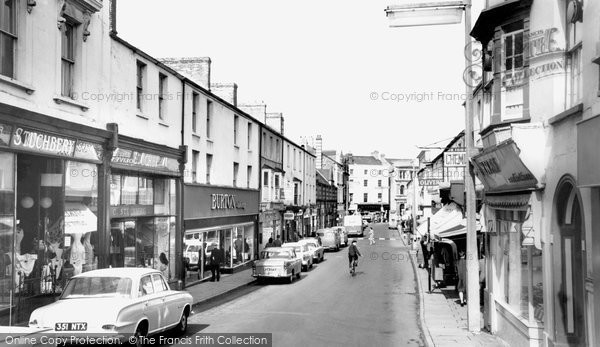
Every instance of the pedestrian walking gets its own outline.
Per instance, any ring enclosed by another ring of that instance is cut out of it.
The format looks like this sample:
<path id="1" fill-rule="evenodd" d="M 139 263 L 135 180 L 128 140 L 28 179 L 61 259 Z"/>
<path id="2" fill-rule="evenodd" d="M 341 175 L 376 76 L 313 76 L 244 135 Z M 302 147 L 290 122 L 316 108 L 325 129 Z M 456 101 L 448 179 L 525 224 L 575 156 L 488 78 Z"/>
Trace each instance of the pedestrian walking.
<path id="1" fill-rule="evenodd" d="M 224 259 L 223 249 L 218 248 L 214 248 L 211 252 L 210 256 L 211 274 L 212 275 L 211 280 L 212 282 L 216 281 L 220 281 L 220 266 Z"/>
<path id="2" fill-rule="evenodd" d="M 370 245 L 374 245 L 375 244 L 374 235 L 374 231 L 372 227 L 370 227 L 369 234 L 369 239 Z"/>
<path id="3" fill-rule="evenodd" d="M 275 245 L 273 239 L 274 238 L 269 238 L 269 239 L 266 245 L 265 244 L 265 248 L 271 247 L 275 247 Z"/>
<path id="4" fill-rule="evenodd" d="M 282 243 L 282 241 L 280 239 L 280 235 L 277 235 L 276 240 L 274 242 L 274 247 L 281 247 Z"/>
<path id="5" fill-rule="evenodd" d="M 462 249 L 459 253 L 459 259 L 457 265 L 458 282 L 456 288 L 459 294 L 460 304 L 463 307 L 465 303 L 464 295 L 466 288 L 466 264 L 465 253 Z"/>

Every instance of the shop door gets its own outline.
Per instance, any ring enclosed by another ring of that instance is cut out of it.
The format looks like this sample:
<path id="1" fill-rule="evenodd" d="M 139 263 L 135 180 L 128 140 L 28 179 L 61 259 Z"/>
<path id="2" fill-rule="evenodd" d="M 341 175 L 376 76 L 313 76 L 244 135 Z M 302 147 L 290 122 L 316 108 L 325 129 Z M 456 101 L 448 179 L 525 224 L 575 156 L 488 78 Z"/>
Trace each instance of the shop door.
<path id="1" fill-rule="evenodd" d="M 136 267 L 136 220 L 127 220 L 125 221 L 113 221 L 111 224 L 110 251 L 109 256 L 109 263 L 111 267 Z"/>
<path id="2" fill-rule="evenodd" d="M 560 248 L 555 250 L 555 254 L 560 256 L 560 265 L 561 271 L 559 277 L 555 281 L 555 317 L 556 345 L 563 346 L 579 346 L 585 344 L 585 326 L 584 307 L 585 303 L 583 255 L 582 248 L 582 220 L 580 206 L 577 198 L 571 187 L 567 191 L 563 199 L 559 198 L 563 203 L 558 203 L 560 241 L 555 246 Z"/>

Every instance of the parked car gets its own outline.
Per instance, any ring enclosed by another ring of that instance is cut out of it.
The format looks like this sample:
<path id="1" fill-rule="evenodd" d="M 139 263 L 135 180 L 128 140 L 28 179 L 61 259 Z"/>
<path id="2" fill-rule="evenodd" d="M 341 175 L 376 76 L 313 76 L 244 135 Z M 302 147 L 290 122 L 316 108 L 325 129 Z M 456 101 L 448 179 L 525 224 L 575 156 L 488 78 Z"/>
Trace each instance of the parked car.
<path id="1" fill-rule="evenodd" d="M 34 310 L 30 316 L 29 327 L 45 329 L 59 337 L 64 337 L 80 334 L 84 335 L 95 334 L 118 337 L 126 344 L 132 336 L 141 337 L 146 336 L 174 328 L 180 335 L 186 332 L 193 299 L 189 293 L 170 289 L 166 280 L 158 270 L 146 268 L 109 268 L 86 272 L 72 277 L 68 282 L 58 300 L 53 303 Z"/>
<path id="2" fill-rule="evenodd" d="M 340 237 L 338 233 L 330 229 L 321 229 L 317 231 L 317 235 L 321 238 L 322 246 L 327 250 L 334 250 L 338 251 L 340 249 L 341 243 Z"/>
<path id="3" fill-rule="evenodd" d="M 340 244 L 342 244 L 345 246 L 349 245 L 348 244 L 348 232 L 347 232 L 345 227 L 341 226 L 337 226 L 332 228 L 332 230 L 339 232 L 340 240 Z"/>
<path id="4" fill-rule="evenodd" d="M 320 245 L 319 244 L 318 239 L 314 238 L 307 238 L 299 241 L 299 243 L 306 244 L 311 252 L 312 256 L 313 262 L 319 262 L 323 261 L 324 257 L 324 248 Z"/>
<path id="5" fill-rule="evenodd" d="M 293 248 L 269 247 L 261 251 L 260 260 L 254 262 L 253 267 L 253 277 L 255 277 L 259 280 L 266 278 L 288 278 L 289 283 L 293 282 L 294 277 L 300 278 L 302 263 L 300 259 L 297 256 Z"/>
<path id="6" fill-rule="evenodd" d="M 281 248 L 293 248 L 297 256 L 302 262 L 302 269 L 307 272 L 309 268 L 312 268 L 313 264 L 312 252 L 309 250 L 308 245 L 297 242 L 290 242 L 282 244 Z"/>

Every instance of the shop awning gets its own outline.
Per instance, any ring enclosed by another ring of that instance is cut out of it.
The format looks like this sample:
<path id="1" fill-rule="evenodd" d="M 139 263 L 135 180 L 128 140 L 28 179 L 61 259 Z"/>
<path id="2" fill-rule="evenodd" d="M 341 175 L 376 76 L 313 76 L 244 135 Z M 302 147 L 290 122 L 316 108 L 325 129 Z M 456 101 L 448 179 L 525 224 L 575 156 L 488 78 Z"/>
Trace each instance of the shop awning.
<path id="1" fill-rule="evenodd" d="M 466 219 L 463 219 L 463 220 L 460 224 L 453 227 L 449 229 L 442 231 L 437 234 L 437 237 L 442 238 L 447 238 L 454 237 L 462 235 L 466 235 L 467 231 L 466 224 Z M 479 233 L 482 229 L 482 227 L 478 220 L 476 223 L 476 229 Z"/>
<path id="2" fill-rule="evenodd" d="M 499 210 L 526 210 L 529 206 L 529 201 L 532 193 L 525 193 L 527 194 L 507 195 L 495 196 L 489 195 L 485 197 L 485 204 L 491 208 Z"/>
<path id="3" fill-rule="evenodd" d="M 531 6 L 532 0 L 506 0 L 502 2 L 496 1 L 499 3 L 483 10 L 480 14 L 470 34 L 477 40 L 482 42 L 486 42 L 493 37 L 495 27 L 499 25 L 508 17 L 513 16 L 520 10 Z"/>
<path id="4" fill-rule="evenodd" d="M 463 214 L 461 208 L 455 203 L 451 203 L 444 206 L 430 218 L 430 232 L 432 237 L 436 235 L 440 232 L 454 227 L 460 224 L 463 219 Z M 417 227 L 417 232 L 422 236 L 426 235 L 428 232 L 427 220 L 423 220 L 425 221 Z"/>

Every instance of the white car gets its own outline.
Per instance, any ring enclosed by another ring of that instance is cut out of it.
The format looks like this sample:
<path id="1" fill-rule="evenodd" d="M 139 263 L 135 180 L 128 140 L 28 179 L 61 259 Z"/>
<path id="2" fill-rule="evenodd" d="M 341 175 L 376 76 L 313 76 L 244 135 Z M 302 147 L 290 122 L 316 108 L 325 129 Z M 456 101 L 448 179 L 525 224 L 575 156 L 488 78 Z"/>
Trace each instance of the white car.
<path id="1" fill-rule="evenodd" d="M 253 263 L 253 277 L 257 278 L 259 281 L 265 278 L 287 278 L 290 283 L 293 281 L 294 277 L 300 278 L 301 268 L 302 266 L 301 261 L 296 255 L 294 250 L 289 248 L 271 247 L 267 247 L 261 253 L 261 259 Z"/>
<path id="2" fill-rule="evenodd" d="M 288 243 L 284 243 L 281 247 L 284 248 L 293 248 L 297 256 L 302 262 L 302 267 L 306 272 L 310 268 L 312 268 L 313 264 L 312 252 L 309 250 L 308 245 L 297 242 L 292 242 Z"/>
<path id="3" fill-rule="evenodd" d="M 323 247 L 318 243 L 318 239 L 314 238 L 307 238 L 299 241 L 298 243 L 309 245 L 308 246 L 310 252 L 311 250 L 312 254 L 313 263 L 315 262 L 320 263 L 324 258 L 324 247 Z"/>
<path id="4" fill-rule="evenodd" d="M 86 272 L 70 278 L 58 301 L 34 310 L 29 318 L 29 327 L 48 330 L 58 337 L 66 337 L 80 334 L 84 336 L 92 335 L 118 338 L 127 343 L 131 337 L 142 337 L 174 328 L 178 334 L 183 334 L 187 331 L 188 317 L 191 313 L 193 299 L 189 293 L 170 289 L 166 280 L 158 270 L 146 268 L 110 268 Z M 137 338 L 137 342 L 144 340 Z"/>

